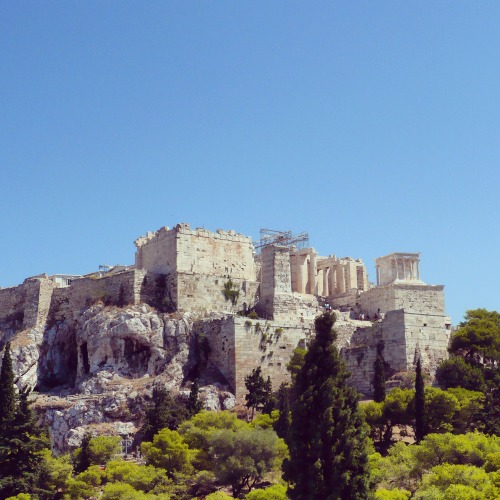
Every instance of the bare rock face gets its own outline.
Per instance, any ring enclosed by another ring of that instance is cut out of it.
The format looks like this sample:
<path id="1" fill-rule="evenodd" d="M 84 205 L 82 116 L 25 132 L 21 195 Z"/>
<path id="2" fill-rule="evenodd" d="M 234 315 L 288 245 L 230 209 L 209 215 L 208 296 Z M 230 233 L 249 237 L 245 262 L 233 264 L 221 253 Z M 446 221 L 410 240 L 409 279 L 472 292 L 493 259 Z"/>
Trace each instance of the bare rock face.
<path id="1" fill-rule="evenodd" d="M 39 346 L 41 345 L 43 337 L 43 328 L 38 327 L 18 332 L 11 340 L 11 355 L 13 366 L 13 370 L 16 376 L 16 384 L 19 389 L 27 387 L 33 389 L 37 384 L 37 371 L 39 359 Z"/>
<path id="2" fill-rule="evenodd" d="M 146 305 L 129 306 L 124 308 L 112 307 L 96 304 L 87 309 L 74 321 L 59 321 L 45 327 L 20 332 L 12 338 L 12 357 L 19 388 L 29 385 L 40 392 L 34 404 L 43 425 L 49 425 L 54 451 L 63 452 L 79 446 L 85 433 L 133 436 L 140 429 L 145 408 L 149 403 L 154 385 L 160 385 L 175 393 L 188 397 L 190 384 L 183 385 L 199 361 L 197 349 L 193 347 L 195 336 L 192 332 L 192 320 L 189 314 L 163 314 Z M 207 410 L 229 409 L 235 407 L 235 398 L 226 385 L 209 377 L 200 388 L 200 398 Z"/>

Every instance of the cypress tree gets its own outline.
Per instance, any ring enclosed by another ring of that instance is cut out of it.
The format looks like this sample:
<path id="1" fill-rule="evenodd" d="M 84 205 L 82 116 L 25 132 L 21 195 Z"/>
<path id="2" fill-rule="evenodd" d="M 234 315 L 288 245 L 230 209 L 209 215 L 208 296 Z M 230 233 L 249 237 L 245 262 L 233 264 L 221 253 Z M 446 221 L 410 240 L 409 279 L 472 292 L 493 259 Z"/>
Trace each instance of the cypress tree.
<path id="1" fill-rule="evenodd" d="M 425 403 L 424 382 L 422 374 L 420 356 L 417 361 L 416 369 L 415 392 L 415 439 L 418 444 L 424 437 L 426 433 L 425 430 Z"/>
<path id="2" fill-rule="evenodd" d="M 38 493 L 39 466 L 42 461 L 42 457 L 39 452 L 49 444 L 46 436 L 42 435 L 36 425 L 36 419 L 29 405 L 28 397 L 30 393 L 29 389 L 22 389 L 19 394 L 18 403 L 15 407 L 14 418 L 10 421 L 8 429 L 3 433 L 0 445 L 0 498 L 4 498 L 21 493 Z"/>
<path id="3" fill-rule="evenodd" d="M 349 374 L 335 344 L 336 334 L 333 328 L 335 317 L 334 313 L 326 312 L 315 320 L 316 335 L 305 357 L 304 365 L 297 375 L 295 382 L 296 400 L 292 408 L 292 421 L 287 441 L 291 458 L 284 464 L 285 478 L 292 484 L 287 493 L 292 500 L 357 500 L 370 498 L 368 461 L 364 423 L 358 408 L 358 393 L 353 389 L 345 384 Z"/>
<path id="4" fill-rule="evenodd" d="M 379 352 L 374 363 L 374 377 L 373 381 L 374 393 L 374 402 L 383 402 L 386 396 L 385 387 L 385 363 L 381 353 Z"/>
<path id="5" fill-rule="evenodd" d="M 288 435 L 291 423 L 290 414 L 289 391 L 287 386 L 283 382 L 279 388 L 277 395 L 278 403 L 279 417 L 274 425 L 274 429 L 277 435 L 281 438 L 286 440 Z"/>
<path id="6" fill-rule="evenodd" d="M 191 417 L 192 416 L 200 412 L 203 407 L 203 403 L 199 399 L 199 385 L 197 379 L 192 384 L 187 405 L 187 409 Z"/>
<path id="7" fill-rule="evenodd" d="M 0 441 L 2 441 L 8 437 L 8 433 L 15 416 L 17 397 L 14 384 L 14 375 L 12 363 L 12 359 L 10 353 L 10 342 L 7 342 L 4 352 L 0 374 Z"/>
<path id="8" fill-rule="evenodd" d="M 88 432 L 83 436 L 79 452 L 76 456 L 74 463 L 75 472 L 78 473 L 84 472 L 86 470 L 91 466 L 90 449 L 90 442 L 92 438 L 92 434 Z"/>

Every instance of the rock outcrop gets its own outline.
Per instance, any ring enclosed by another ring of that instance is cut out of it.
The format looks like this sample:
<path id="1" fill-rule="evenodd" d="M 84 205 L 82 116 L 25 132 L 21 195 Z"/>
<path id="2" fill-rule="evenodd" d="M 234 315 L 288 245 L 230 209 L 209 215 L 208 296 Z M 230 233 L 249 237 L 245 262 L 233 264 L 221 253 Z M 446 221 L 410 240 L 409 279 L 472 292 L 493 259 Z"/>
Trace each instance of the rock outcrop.
<path id="1" fill-rule="evenodd" d="M 171 314 L 159 313 L 148 305 L 138 305 L 121 308 L 95 303 L 72 321 L 62 320 L 43 328 L 39 327 L 11 334 L 13 366 L 17 377 L 16 381 L 19 388 L 29 386 L 36 389 L 34 407 L 39 412 L 41 421 L 50 428 L 53 447 L 56 451 L 64 451 L 79 446 L 85 432 L 134 436 L 141 427 L 145 408 L 150 400 L 153 388 L 157 383 L 183 398 L 188 398 L 193 373 L 199 376 L 200 354 L 196 348 L 196 336 L 192 331 L 192 319 L 190 314 Z M 228 409 L 235 406 L 235 398 L 219 372 L 212 378 L 208 369 L 201 379 L 200 397 L 207 409 Z"/>

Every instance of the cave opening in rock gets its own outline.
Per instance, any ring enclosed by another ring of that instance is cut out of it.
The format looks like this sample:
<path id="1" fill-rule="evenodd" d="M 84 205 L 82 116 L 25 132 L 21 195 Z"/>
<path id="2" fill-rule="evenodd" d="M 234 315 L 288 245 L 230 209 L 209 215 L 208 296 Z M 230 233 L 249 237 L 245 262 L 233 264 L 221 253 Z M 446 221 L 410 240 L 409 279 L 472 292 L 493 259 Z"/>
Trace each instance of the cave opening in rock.
<path id="1" fill-rule="evenodd" d="M 148 366 L 151 355 L 150 348 L 133 339 L 125 339 L 124 348 L 124 355 L 129 368 L 140 377 L 148 372 Z"/>
<path id="2" fill-rule="evenodd" d="M 88 374 L 90 370 L 90 366 L 89 362 L 88 351 L 87 342 L 85 342 L 80 346 L 80 350 L 82 358 L 83 368 L 83 373 Z"/>
<path id="3" fill-rule="evenodd" d="M 56 327 L 56 332 L 52 342 L 45 340 L 40 349 L 40 356 L 38 366 L 38 373 L 36 389 L 41 392 L 47 391 L 59 387 L 73 387 L 75 383 L 77 372 L 78 351 L 75 332 L 71 329 L 63 327 Z"/>

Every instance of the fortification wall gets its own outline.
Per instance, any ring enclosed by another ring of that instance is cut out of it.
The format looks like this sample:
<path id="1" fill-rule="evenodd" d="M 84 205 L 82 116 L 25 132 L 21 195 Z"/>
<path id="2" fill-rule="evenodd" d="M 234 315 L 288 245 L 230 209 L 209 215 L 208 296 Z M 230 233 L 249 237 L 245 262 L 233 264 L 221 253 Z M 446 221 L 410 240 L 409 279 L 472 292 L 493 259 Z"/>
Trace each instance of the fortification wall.
<path id="1" fill-rule="evenodd" d="M 26 289 L 24 285 L 18 285 L 20 286 L 0 289 L 0 330 L 3 331 L 21 329 L 23 325 L 24 315 L 24 308 L 26 293 Z"/>
<path id="2" fill-rule="evenodd" d="M 270 376 L 274 390 L 278 389 L 281 383 L 290 381 L 290 375 L 286 368 L 294 349 L 299 345 L 304 347 L 312 332 L 311 324 L 306 325 L 294 324 L 276 321 L 252 320 L 242 317 L 233 316 L 228 318 L 203 322 L 202 328 L 209 341 L 211 349 L 209 360 L 218 367 L 228 381 L 234 391 L 238 402 L 243 403 L 246 394 L 245 377 L 251 374 L 252 370 L 260 366 L 264 377 Z"/>
<path id="3" fill-rule="evenodd" d="M 248 309 L 255 305 L 259 283 L 254 281 L 249 281 L 231 277 L 232 289 L 238 291 L 237 301 L 233 304 L 231 300 L 227 300 L 223 294 L 224 286 L 229 280 L 229 278 L 189 273 L 185 273 L 179 272 L 176 277 L 177 297 L 177 306 L 180 311 L 189 311 L 197 313 L 203 313 L 209 311 L 232 313 L 242 310 L 244 303 Z"/>
<path id="4" fill-rule="evenodd" d="M 373 365 L 377 355 L 377 349 L 379 345 L 383 346 L 383 356 L 393 372 L 414 370 L 418 356 L 420 356 L 423 369 L 433 376 L 440 362 L 448 357 L 447 350 L 450 332 L 446 325 L 449 318 L 442 315 L 436 315 L 409 313 L 401 309 L 394 311 L 387 312 L 382 320 L 375 323 L 370 327 L 357 329 L 352 336 L 349 345 L 342 348 L 341 352 L 351 373 L 349 383 L 365 394 L 371 394 L 373 389 L 372 384 L 374 373 Z"/>
<path id="5" fill-rule="evenodd" d="M 214 233 L 204 229 L 191 229 L 188 224 L 183 223 L 176 226 L 172 229 L 165 227 L 136 240 L 136 268 L 142 269 L 159 274 L 172 274 L 179 272 L 231 278 L 252 281 L 256 281 L 255 267 L 252 242 L 251 238 L 238 234 L 233 231 L 218 230 Z"/>
<path id="6" fill-rule="evenodd" d="M 135 265 L 137 269 L 144 269 L 150 272 L 158 274 L 172 274 L 176 272 L 177 268 L 177 247 L 176 243 L 177 231 L 164 227 L 153 233 L 149 232 L 146 236 L 138 238 L 135 242 L 137 249 L 135 257 Z"/>
<path id="7" fill-rule="evenodd" d="M 8 336 L 19 330 L 33 328 L 44 323 L 47 317 L 52 295 L 55 285 L 44 275 L 26 279 L 24 283 L 15 287 L 6 288 L 0 290 L 0 332 Z"/>
<path id="8" fill-rule="evenodd" d="M 191 230 L 186 224 L 177 229 L 177 271 L 225 277 L 243 280 L 256 281 L 253 247 L 251 238 L 229 231 L 218 230 L 214 233 L 203 229 Z"/>
<path id="9" fill-rule="evenodd" d="M 376 313 L 380 312 L 384 313 L 388 311 L 403 309 L 408 312 L 423 314 L 445 315 L 444 296 L 444 285 L 396 284 L 383 286 L 377 286 L 361 294 L 359 298 L 359 303 L 363 312 L 371 317 Z"/>
<path id="10" fill-rule="evenodd" d="M 143 288 L 143 283 L 146 271 L 131 270 L 100 277 L 87 277 L 74 280 L 69 287 L 55 289 L 52 298 L 49 317 L 51 321 L 55 321 L 75 319 L 81 312 L 92 304 L 101 301 L 109 305 L 128 304 L 137 304 L 145 294 Z"/>
<path id="11" fill-rule="evenodd" d="M 413 313 L 405 311 L 404 316 L 405 323 L 406 369 L 414 369 L 417 355 L 421 357 L 422 363 L 422 367 L 427 371 L 434 374 L 440 362 L 448 358 L 448 347 L 451 331 L 451 318 L 441 315 L 423 314 Z"/>

